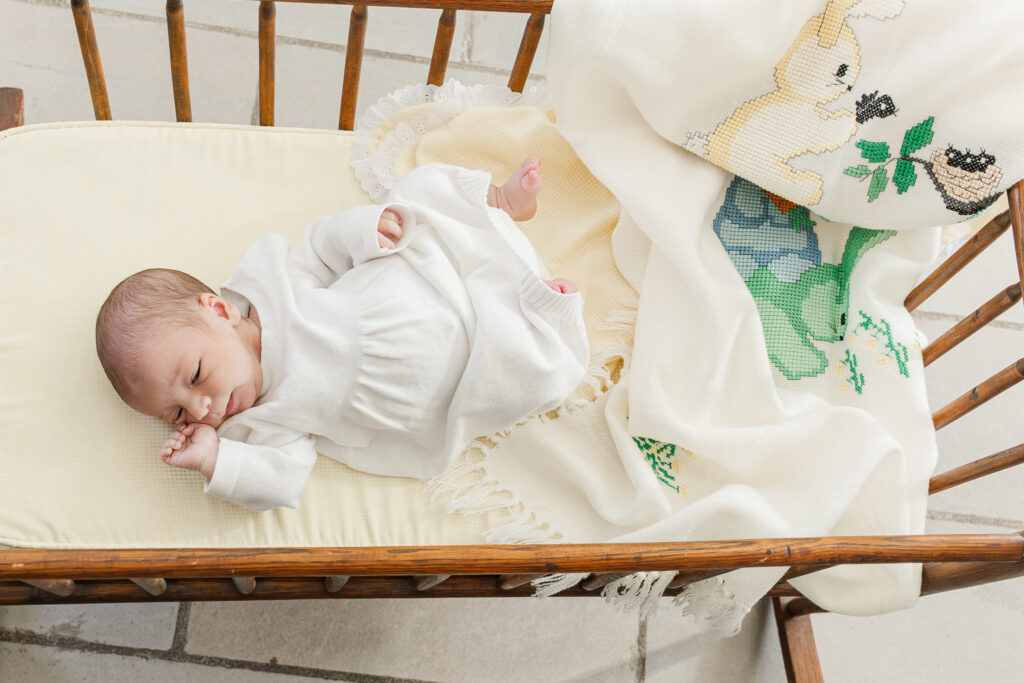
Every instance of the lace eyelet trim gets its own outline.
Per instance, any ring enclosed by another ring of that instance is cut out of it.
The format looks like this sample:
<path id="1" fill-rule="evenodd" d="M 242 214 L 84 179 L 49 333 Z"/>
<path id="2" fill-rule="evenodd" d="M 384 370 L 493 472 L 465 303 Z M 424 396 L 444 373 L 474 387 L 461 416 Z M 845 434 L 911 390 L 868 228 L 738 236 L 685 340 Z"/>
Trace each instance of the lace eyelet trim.
<path id="1" fill-rule="evenodd" d="M 361 185 L 374 201 L 380 201 L 397 180 L 396 170 L 401 153 L 410 144 L 432 131 L 444 126 L 458 115 L 470 109 L 483 106 L 538 106 L 547 93 L 533 85 L 524 93 L 513 92 L 508 87 L 489 84 L 466 86 L 455 80 L 449 80 L 441 86 L 418 84 L 404 87 L 385 96 L 367 110 L 354 129 L 350 162 Z M 437 105 L 400 123 L 385 135 L 374 151 L 370 149 L 373 135 L 386 120 L 402 109 L 436 101 Z"/>

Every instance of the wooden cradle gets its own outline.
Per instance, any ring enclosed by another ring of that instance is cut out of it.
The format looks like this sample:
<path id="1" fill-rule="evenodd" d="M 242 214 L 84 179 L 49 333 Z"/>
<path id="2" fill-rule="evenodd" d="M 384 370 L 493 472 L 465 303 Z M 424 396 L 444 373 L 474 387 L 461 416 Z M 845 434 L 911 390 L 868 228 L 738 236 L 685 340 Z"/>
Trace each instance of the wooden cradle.
<path id="1" fill-rule="evenodd" d="M 561 595 L 598 595 L 598 588 L 630 571 L 679 570 L 666 594 L 674 595 L 691 583 L 745 566 L 787 566 L 791 568 L 771 592 L 789 680 L 821 680 L 809 615 L 821 610 L 790 585 L 787 580 L 838 564 L 924 562 L 921 594 L 925 595 L 1024 575 L 1024 534 L 941 535 L 756 539 L 731 541 L 628 544 L 318 548 L 79 550 L 0 550 L 0 604 L 29 604 L 262 599 L 527 596 L 533 593 L 528 581 L 548 573 L 591 572 L 590 578 Z M 552 0 L 372 0 L 352 7 L 338 129 L 353 128 L 368 5 L 441 9 L 427 82 L 439 86 L 444 80 L 458 10 L 515 12 L 529 15 L 508 84 L 513 91 L 523 90 Z M 1024 276 L 1024 180 L 1008 190 L 1010 209 L 993 219 L 919 285 L 905 300 L 908 311 L 916 308 L 1011 226 L 1019 279 L 923 349 L 926 366 L 1020 301 Z M 87 0 L 71 0 L 97 120 L 111 118 L 101 62 Z M 259 124 L 274 125 L 274 54 L 275 2 L 259 2 Z M 177 121 L 191 121 L 182 0 L 168 0 L 166 8 Z M 1024 378 L 1024 357 L 934 413 L 935 429 L 941 429 Z M 930 491 L 934 493 L 1024 462 L 1023 444 L 932 477 Z M 0 89 L 0 130 L 23 124 L 21 90 Z M 285 2 L 353 3 L 330 0 L 279 0 Z"/>

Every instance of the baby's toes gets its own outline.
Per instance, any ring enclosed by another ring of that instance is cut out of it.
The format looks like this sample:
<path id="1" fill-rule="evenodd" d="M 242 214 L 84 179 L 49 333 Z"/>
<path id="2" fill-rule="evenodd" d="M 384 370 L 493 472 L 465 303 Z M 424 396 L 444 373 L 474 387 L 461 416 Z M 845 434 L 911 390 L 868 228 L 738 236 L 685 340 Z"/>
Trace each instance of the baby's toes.
<path id="1" fill-rule="evenodd" d="M 525 172 L 532 170 L 538 170 L 540 166 L 540 158 L 536 156 L 529 156 L 522 162 L 521 167 Z"/>
<path id="2" fill-rule="evenodd" d="M 562 294 L 571 294 L 577 292 L 578 288 L 571 282 L 563 278 L 559 278 L 552 281 L 545 281 L 546 283 L 552 290 Z"/>
<path id="3" fill-rule="evenodd" d="M 523 177 L 521 183 L 521 187 L 527 192 L 531 194 L 535 194 L 539 193 L 542 185 L 541 177 L 538 171 L 533 170 L 526 173 Z"/>

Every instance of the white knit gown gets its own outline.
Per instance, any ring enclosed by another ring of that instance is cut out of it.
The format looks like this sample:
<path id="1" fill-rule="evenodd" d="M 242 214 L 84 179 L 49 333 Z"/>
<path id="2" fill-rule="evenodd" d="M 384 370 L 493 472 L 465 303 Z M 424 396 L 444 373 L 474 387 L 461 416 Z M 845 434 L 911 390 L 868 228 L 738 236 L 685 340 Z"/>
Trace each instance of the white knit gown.
<path id="1" fill-rule="evenodd" d="M 318 453 L 373 474 L 427 478 L 441 473 L 474 437 L 507 429 L 525 417 L 553 409 L 572 393 L 586 373 L 588 350 L 580 294 L 558 294 L 541 281 L 547 275 L 534 249 L 505 212 L 486 205 L 490 174 L 433 163 L 414 170 L 398 181 L 381 204 L 355 208 L 315 221 L 295 248 L 281 235 L 268 234 L 253 244 L 221 292 L 244 311 L 253 305 L 261 321 L 263 389 L 254 406 L 226 420 L 219 430 L 219 451 L 215 470 L 204 491 L 255 510 L 297 505 Z M 392 251 L 377 244 L 377 223 L 386 207 L 402 215 L 404 236 Z"/>

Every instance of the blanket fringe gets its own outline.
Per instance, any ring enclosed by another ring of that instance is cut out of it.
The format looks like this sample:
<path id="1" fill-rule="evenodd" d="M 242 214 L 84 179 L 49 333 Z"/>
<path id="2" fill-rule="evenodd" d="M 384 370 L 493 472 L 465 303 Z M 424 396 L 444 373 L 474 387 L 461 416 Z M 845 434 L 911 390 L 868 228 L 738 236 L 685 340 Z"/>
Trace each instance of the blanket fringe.
<path id="1" fill-rule="evenodd" d="M 623 612 L 629 612 L 638 611 L 640 619 L 645 620 L 653 615 L 657 611 L 658 603 L 671 581 L 676 575 L 677 571 L 662 571 L 658 572 L 637 572 L 621 578 L 605 586 L 602 592 L 603 598 L 617 610 Z"/>
<path id="2" fill-rule="evenodd" d="M 726 588 L 723 575 L 694 583 L 688 586 L 674 598 L 673 605 L 682 608 L 682 614 L 705 623 L 711 631 L 722 637 L 730 637 L 739 632 L 744 617 L 749 611 L 749 607 L 742 605 Z"/>
<path id="3" fill-rule="evenodd" d="M 542 598 L 549 597 L 574 586 L 585 578 L 589 576 L 589 573 L 562 573 L 549 575 L 533 580 L 531 583 L 535 590 L 534 597 Z"/>
<path id="4" fill-rule="evenodd" d="M 523 503 L 486 472 L 486 452 L 495 448 L 508 432 L 478 438 L 470 443 L 459 460 L 445 472 L 427 482 L 425 491 L 433 503 L 443 496 L 449 496 L 445 509 L 448 514 L 477 515 L 494 510 L 504 510 L 505 514 L 496 524 L 483 532 L 486 542 L 500 544 L 540 544 L 566 541 L 565 537 L 548 523 L 525 511 Z M 530 417 L 521 424 L 534 420 L 546 422 L 590 404 L 614 385 L 622 368 L 629 363 L 632 349 L 632 338 L 639 302 L 635 299 L 620 299 L 617 303 L 623 308 L 610 311 L 598 329 L 618 332 L 617 339 L 595 345 L 588 370 L 578 390 L 558 408 L 547 413 Z M 533 582 L 539 597 L 551 595 L 574 585 L 589 574 L 558 574 Z"/>

